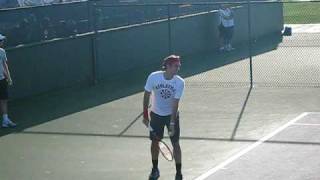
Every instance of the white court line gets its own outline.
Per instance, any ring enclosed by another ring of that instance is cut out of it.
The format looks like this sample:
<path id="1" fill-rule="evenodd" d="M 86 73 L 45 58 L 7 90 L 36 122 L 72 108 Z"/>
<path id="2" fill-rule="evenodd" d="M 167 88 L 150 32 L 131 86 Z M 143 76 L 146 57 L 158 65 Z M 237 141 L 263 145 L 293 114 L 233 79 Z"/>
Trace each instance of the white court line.
<path id="1" fill-rule="evenodd" d="M 277 129 L 266 136 L 262 138 L 253 144 L 244 149 L 231 157 L 225 161 L 219 164 L 208 171 L 195 179 L 196 180 L 204 180 L 219 170 L 223 168 L 240 157 L 244 155 L 274 136 L 289 126 L 293 124 L 300 119 L 309 114 L 310 113 L 304 112 L 295 118 L 291 120 L 282 126 Z"/>
<path id="2" fill-rule="evenodd" d="M 306 112 L 304 113 L 313 114 L 320 114 L 320 112 Z"/>
<path id="3" fill-rule="evenodd" d="M 315 124 L 307 123 L 294 123 L 291 125 L 304 126 L 320 126 L 320 124 L 313 123 Z"/>

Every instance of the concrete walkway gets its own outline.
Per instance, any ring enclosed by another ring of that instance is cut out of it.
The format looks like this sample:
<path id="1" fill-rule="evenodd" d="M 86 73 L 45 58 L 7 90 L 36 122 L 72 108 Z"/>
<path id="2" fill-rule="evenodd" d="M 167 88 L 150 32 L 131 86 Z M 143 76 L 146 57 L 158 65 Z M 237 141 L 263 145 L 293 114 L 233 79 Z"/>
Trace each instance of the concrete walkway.
<path id="1" fill-rule="evenodd" d="M 320 24 L 285 24 L 284 27 L 292 27 L 292 32 L 295 33 L 320 33 Z"/>

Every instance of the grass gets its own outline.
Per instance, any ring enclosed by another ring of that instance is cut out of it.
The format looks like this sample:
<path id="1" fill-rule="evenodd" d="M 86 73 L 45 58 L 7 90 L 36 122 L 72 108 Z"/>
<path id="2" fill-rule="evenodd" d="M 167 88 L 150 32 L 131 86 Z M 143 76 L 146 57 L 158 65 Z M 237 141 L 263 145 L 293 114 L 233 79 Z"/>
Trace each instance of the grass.
<path id="1" fill-rule="evenodd" d="M 320 2 L 302 2 L 300 3 L 284 3 L 284 20 L 285 24 L 305 24 L 320 23 Z"/>

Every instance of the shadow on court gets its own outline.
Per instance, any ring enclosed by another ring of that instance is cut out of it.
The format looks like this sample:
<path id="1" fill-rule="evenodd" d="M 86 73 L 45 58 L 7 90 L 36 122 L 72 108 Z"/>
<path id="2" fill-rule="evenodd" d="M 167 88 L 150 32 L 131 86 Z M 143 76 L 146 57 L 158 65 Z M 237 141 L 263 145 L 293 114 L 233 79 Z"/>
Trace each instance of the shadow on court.
<path id="1" fill-rule="evenodd" d="M 147 67 L 130 71 L 122 75 L 118 75 L 95 86 L 91 87 L 82 86 L 74 87 L 55 92 L 48 93 L 32 97 L 9 102 L 9 113 L 12 119 L 20 125 L 14 129 L 1 129 L 0 136 L 4 136 L 13 132 L 20 132 L 26 129 L 67 115 L 81 111 L 122 98 L 140 92 L 142 92 L 146 77 L 149 73 L 158 69 L 159 64 Z M 214 50 L 211 52 L 205 52 L 201 54 L 192 55 L 183 57 L 183 66 L 180 74 L 184 77 L 188 77 L 217 68 L 243 60 L 248 57 L 248 49 L 247 44 L 241 44 L 236 46 L 236 50 L 228 53 L 219 53 Z M 276 49 L 280 41 L 280 37 L 271 36 L 258 40 L 254 47 L 254 54 L 261 54 Z M 241 119 L 242 114 L 246 104 L 245 102 L 241 111 L 231 139 L 236 134 L 237 126 Z M 122 132 L 123 135 L 125 132 L 134 122 L 131 122 Z M 250 89 L 245 101 L 247 101 L 250 94 Z"/>
<path id="2" fill-rule="evenodd" d="M 150 136 L 136 135 L 128 135 L 108 134 L 87 133 L 83 133 L 63 132 L 52 132 L 32 131 L 24 131 L 20 133 L 22 134 L 39 135 L 50 135 L 71 136 L 77 136 L 82 137 L 80 136 L 95 137 L 101 137 L 118 138 L 129 139 L 127 138 L 138 139 L 148 139 L 149 137 Z M 232 139 L 228 138 L 220 138 L 200 137 L 193 137 L 184 136 L 180 137 L 181 140 L 196 141 L 205 141 L 236 142 L 240 142 L 251 143 L 256 142 L 260 139 L 244 139 L 232 137 Z M 300 141 L 294 140 L 296 141 L 275 140 L 268 140 L 263 143 L 278 144 L 299 145 L 301 145 L 320 146 L 320 142 L 312 142 Z M 170 138 L 166 137 L 164 138 L 170 140 L 168 139 Z"/>

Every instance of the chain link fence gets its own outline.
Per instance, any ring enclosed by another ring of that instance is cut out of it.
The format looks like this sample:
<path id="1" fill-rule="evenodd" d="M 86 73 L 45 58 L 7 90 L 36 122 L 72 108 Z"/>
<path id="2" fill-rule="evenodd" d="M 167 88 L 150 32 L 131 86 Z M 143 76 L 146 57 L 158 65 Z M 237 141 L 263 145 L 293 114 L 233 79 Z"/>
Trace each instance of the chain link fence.
<path id="1" fill-rule="evenodd" d="M 92 75 L 91 79 L 96 82 L 110 76 L 146 65 L 158 64 L 161 59 L 171 53 L 181 54 L 185 61 L 181 73 L 187 80 L 188 86 L 205 87 L 236 87 L 249 86 L 280 87 L 319 87 L 320 83 L 318 76 L 320 69 L 319 57 L 320 33 L 319 27 L 320 15 L 320 2 L 291 1 L 285 2 L 269 1 L 229 2 L 174 3 L 140 4 L 136 3 L 112 5 L 101 1 L 88 1 L 47 6 L 41 7 L 0 10 L 0 32 L 8 37 L 7 46 L 10 51 L 17 52 L 26 47 L 32 48 L 34 44 L 38 45 L 63 41 L 70 43 L 84 37 L 91 39 L 92 56 L 91 57 Z M 228 4 L 234 12 L 234 20 L 235 24 L 232 44 L 235 49 L 229 52 L 219 52 L 219 8 L 224 4 Z M 286 32 L 281 32 L 285 26 Z"/>
<path id="2" fill-rule="evenodd" d="M 284 26 L 292 33 L 285 32 L 282 41 L 277 48 L 267 53 L 261 54 L 253 57 L 253 71 L 254 83 L 261 86 L 286 87 L 319 87 L 320 83 L 318 76 L 320 72 L 320 64 L 319 60 L 320 56 L 320 10 L 319 12 L 320 2 L 316 1 L 289 1 L 283 3 Z"/>

